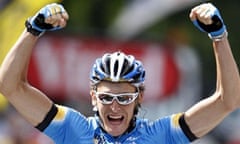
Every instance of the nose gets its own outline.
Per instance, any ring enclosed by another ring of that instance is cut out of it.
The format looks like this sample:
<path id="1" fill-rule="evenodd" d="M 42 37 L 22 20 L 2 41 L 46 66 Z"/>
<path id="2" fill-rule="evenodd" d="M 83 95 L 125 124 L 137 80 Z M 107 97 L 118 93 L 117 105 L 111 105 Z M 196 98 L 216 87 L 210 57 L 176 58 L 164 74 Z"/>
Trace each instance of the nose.
<path id="1" fill-rule="evenodd" d="M 118 112 L 120 108 L 119 106 L 120 106 L 116 99 L 114 100 L 113 101 L 110 107 L 113 112 Z"/>

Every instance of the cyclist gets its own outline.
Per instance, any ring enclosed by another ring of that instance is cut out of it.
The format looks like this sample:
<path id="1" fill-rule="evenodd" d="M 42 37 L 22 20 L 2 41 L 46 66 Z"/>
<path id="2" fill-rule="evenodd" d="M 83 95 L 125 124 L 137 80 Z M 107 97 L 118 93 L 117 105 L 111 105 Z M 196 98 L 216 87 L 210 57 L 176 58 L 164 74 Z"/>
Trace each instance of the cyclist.
<path id="1" fill-rule="evenodd" d="M 110 53 L 98 58 L 94 64 L 90 75 L 92 104 L 97 115 L 91 117 L 86 117 L 72 108 L 55 104 L 42 92 L 29 84 L 26 77 L 27 69 L 32 49 L 41 35 L 46 31 L 57 30 L 66 26 L 68 18 L 68 14 L 62 5 L 54 3 L 44 7 L 34 16 L 26 21 L 26 28 L 6 57 L 0 69 L 0 91 L 26 120 L 38 129 L 53 139 L 56 144 L 84 144 L 97 143 L 101 144 L 112 143 L 138 144 L 143 143 L 151 144 L 155 143 L 170 144 L 184 144 L 189 143 L 205 135 L 221 122 L 226 116 L 238 108 L 240 104 L 240 98 L 239 94 L 240 86 L 239 73 L 231 51 L 227 36 L 227 30 L 222 18 L 217 8 L 210 3 L 201 4 L 193 8 L 190 13 L 190 18 L 196 27 L 202 31 L 208 33 L 213 43 L 214 54 L 216 58 L 217 74 L 216 90 L 214 94 L 196 104 L 185 112 L 170 115 L 151 122 L 149 120 L 136 117 L 143 98 L 145 75 L 145 71 L 143 65 L 131 55 L 127 55 L 121 52 Z"/>

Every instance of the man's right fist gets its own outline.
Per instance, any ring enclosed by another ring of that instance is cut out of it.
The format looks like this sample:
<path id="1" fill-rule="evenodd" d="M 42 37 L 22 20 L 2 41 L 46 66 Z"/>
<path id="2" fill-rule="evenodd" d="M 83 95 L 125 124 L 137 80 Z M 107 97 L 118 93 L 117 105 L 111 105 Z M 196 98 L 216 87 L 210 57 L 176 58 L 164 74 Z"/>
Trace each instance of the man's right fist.
<path id="1" fill-rule="evenodd" d="M 52 31 L 60 29 L 66 26 L 66 23 L 69 17 L 66 11 L 62 5 L 61 4 L 51 3 L 53 4 L 49 4 L 44 7 L 32 17 L 31 17 L 26 21 L 25 25 L 27 29 L 27 31 L 31 33 L 36 36 L 38 36 L 46 31 Z"/>

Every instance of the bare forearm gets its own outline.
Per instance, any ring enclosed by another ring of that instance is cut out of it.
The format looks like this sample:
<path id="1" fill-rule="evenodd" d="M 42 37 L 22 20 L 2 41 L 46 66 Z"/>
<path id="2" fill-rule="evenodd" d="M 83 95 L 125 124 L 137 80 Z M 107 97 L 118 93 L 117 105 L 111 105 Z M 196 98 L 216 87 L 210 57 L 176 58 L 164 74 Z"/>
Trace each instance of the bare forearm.
<path id="1" fill-rule="evenodd" d="M 12 48 L 4 60 L 1 66 L 0 73 L 0 77 L 1 91 L 4 95 L 6 93 L 10 93 L 14 89 L 16 89 L 18 84 L 21 82 L 26 81 L 27 68 L 31 54 L 33 48 L 38 38 L 34 36 L 31 35 L 31 34 L 24 31 L 21 36 L 16 43 Z M 7 96 L 9 94 L 5 95 Z"/>
<path id="2" fill-rule="evenodd" d="M 227 109 L 233 110 L 237 108 L 239 105 L 240 96 L 239 95 L 240 85 L 240 81 L 238 69 L 231 50 L 227 37 L 226 36 L 220 41 L 214 41 L 213 44 L 216 61 L 217 67 L 218 90 L 221 94 L 222 98 Z"/>
<path id="3" fill-rule="evenodd" d="M 52 103 L 45 95 L 35 88 L 28 84 L 27 79 L 27 70 L 32 50 L 38 38 L 29 33 L 24 31 L 18 40 L 9 52 L 4 60 L 2 65 L 0 69 L 0 91 L 18 111 L 25 119 L 35 126 L 42 121 L 45 115 L 49 110 L 52 104 Z"/>

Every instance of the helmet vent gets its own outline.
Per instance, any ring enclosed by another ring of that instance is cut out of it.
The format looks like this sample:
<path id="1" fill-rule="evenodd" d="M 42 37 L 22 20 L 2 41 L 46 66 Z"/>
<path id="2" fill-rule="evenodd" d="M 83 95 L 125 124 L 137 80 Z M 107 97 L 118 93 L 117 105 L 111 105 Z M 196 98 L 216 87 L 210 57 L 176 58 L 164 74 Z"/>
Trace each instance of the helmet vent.
<path id="1" fill-rule="evenodd" d="M 117 60 L 114 65 L 114 76 L 117 76 L 118 69 L 119 65 L 119 61 Z"/>
<path id="2" fill-rule="evenodd" d="M 124 58 L 123 67 L 121 73 L 121 75 L 125 75 L 129 70 L 128 66 L 129 64 L 129 62 L 125 59 Z"/>
<path id="3" fill-rule="evenodd" d="M 110 63 L 110 59 L 111 58 L 107 57 L 102 61 L 101 69 L 102 68 L 106 74 L 110 74 L 110 69 L 109 71 Z"/>

